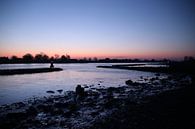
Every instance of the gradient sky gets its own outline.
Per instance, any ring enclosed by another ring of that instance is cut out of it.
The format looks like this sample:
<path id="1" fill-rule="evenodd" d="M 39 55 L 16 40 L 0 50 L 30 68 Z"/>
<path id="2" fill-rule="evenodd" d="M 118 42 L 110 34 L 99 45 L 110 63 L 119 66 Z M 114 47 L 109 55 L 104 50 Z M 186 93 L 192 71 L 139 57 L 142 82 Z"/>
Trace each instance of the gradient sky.
<path id="1" fill-rule="evenodd" d="M 55 54 L 70 54 L 70 56 L 74 58 L 91 57 L 138 58 L 179 58 L 185 56 L 195 56 L 195 2 L 192 0 L 0 0 L 0 56 L 9 56 L 14 55 L 21 56 L 28 52 L 34 54 L 43 52 L 51 56 Z"/>

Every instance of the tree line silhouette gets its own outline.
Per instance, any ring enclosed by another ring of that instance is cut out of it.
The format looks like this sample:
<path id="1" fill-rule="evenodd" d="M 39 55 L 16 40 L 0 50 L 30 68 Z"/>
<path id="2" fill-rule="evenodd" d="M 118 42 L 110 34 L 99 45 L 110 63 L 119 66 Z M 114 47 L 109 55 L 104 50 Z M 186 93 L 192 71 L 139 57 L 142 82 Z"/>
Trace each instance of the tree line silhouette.
<path id="1" fill-rule="evenodd" d="M 23 54 L 22 58 L 20 58 L 16 56 L 12 56 L 11 58 L 5 57 L 0 57 L 0 63 L 50 63 L 51 61 L 60 62 L 58 63 L 62 62 L 60 63 L 70 62 L 71 60 L 70 56 L 66 54 L 67 55 L 62 55 L 61 57 L 58 55 L 57 54 L 51 57 L 50 57 L 47 55 L 43 53 L 36 54 L 34 57 L 32 54 L 28 53 L 24 55 Z"/>
<path id="2" fill-rule="evenodd" d="M 16 56 L 12 56 L 11 58 L 5 57 L 0 57 L 0 64 L 11 63 L 50 63 L 51 61 L 55 63 L 122 63 L 139 62 L 170 62 L 170 60 L 168 59 L 154 60 L 156 59 L 146 59 L 142 60 L 138 59 L 109 59 L 111 58 L 98 59 L 97 57 L 91 58 L 87 58 L 85 57 L 81 59 L 72 59 L 68 54 L 60 56 L 57 54 L 53 55 L 55 56 L 50 57 L 47 55 L 43 53 L 36 54 L 35 56 L 29 53 L 26 54 L 21 57 L 23 58 L 20 58 Z M 187 61 L 194 60 L 194 58 L 189 56 L 185 56 L 184 59 L 184 61 Z"/>

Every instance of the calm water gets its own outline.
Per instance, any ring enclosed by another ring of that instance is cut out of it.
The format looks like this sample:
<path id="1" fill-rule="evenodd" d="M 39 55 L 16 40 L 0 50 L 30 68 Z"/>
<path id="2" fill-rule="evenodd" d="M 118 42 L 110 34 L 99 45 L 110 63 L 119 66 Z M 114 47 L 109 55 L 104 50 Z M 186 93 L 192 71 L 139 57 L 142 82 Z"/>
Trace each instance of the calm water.
<path id="1" fill-rule="evenodd" d="M 63 89 L 65 91 L 74 90 L 77 84 L 85 85 L 89 85 L 100 86 L 98 85 L 101 81 L 101 86 L 109 87 L 112 86 L 116 87 L 125 85 L 125 81 L 129 79 L 136 80 L 140 78 L 140 76 L 146 77 L 149 76 L 154 76 L 154 74 L 149 72 L 132 71 L 124 70 L 110 69 L 96 68 L 96 66 L 101 65 L 112 65 L 110 64 L 105 64 L 101 63 L 97 64 L 55 64 L 55 67 L 63 68 L 63 71 L 57 72 L 44 73 L 30 74 L 20 75 L 4 76 L 0 76 L 0 105 L 5 104 L 22 101 L 34 97 L 39 97 L 48 95 L 46 92 L 47 90 L 51 90 L 55 91 L 59 89 Z M 47 67 L 51 64 L 4 64 L 0 65 L 0 69 L 5 69 L 26 68 Z M 55 94 L 59 94 L 56 91 Z"/>

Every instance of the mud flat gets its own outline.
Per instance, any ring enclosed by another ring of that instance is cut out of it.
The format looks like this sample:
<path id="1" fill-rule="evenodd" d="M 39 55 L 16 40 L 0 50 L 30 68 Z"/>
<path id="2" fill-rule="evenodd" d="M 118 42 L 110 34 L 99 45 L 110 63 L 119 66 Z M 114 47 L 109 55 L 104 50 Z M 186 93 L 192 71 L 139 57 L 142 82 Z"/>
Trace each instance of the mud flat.
<path id="1" fill-rule="evenodd" d="M 81 87 L 85 87 L 85 94 L 82 98 L 78 99 L 74 91 L 70 91 L 62 93 L 63 90 L 56 90 L 62 94 L 60 95 L 52 95 L 48 97 L 36 98 L 28 101 L 15 103 L 8 105 L 0 105 L 0 127 L 9 129 L 13 128 L 17 129 L 24 128 L 41 128 L 50 129 L 52 128 L 65 129 L 63 128 L 72 129 L 130 129 L 128 128 L 137 129 L 151 128 L 153 129 L 160 128 L 158 129 L 179 128 L 193 128 L 194 124 L 194 117 L 189 116 L 193 116 L 194 110 L 193 104 L 194 104 L 192 85 L 193 87 L 192 79 L 189 75 L 170 75 L 166 76 L 156 75 L 156 77 L 148 78 L 139 77 L 142 81 L 135 81 L 127 80 L 125 86 L 104 88 L 98 87 L 90 87 L 90 84 Z M 52 90 L 47 93 L 53 93 Z"/>
<path id="2" fill-rule="evenodd" d="M 50 72 L 61 71 L 64 69 L 58 68 L 31 68 L 27 69 L 8 69 L 0 70 L 0 75 L 8 75 L 23 74 L 28 74 L 39 73 Z"/>

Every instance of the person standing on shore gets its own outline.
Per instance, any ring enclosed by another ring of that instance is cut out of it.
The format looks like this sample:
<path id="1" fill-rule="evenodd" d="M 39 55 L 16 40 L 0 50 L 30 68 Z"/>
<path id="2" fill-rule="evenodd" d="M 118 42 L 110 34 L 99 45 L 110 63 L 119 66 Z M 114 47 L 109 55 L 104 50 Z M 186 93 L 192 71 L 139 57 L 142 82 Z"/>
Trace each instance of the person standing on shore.
<path id="1" fill-rule="evenodd" d="M 54 68 L 53 61 L 51 61 L 50 68 Z"/>

